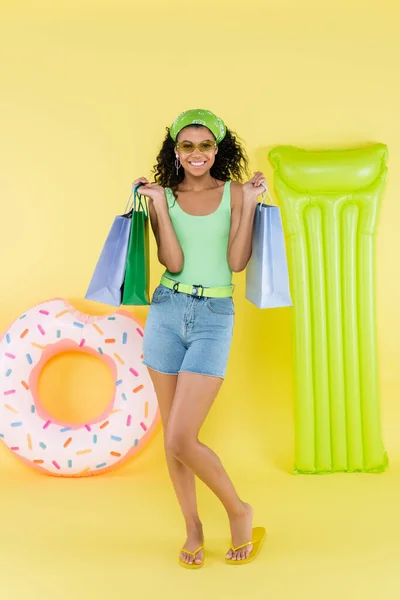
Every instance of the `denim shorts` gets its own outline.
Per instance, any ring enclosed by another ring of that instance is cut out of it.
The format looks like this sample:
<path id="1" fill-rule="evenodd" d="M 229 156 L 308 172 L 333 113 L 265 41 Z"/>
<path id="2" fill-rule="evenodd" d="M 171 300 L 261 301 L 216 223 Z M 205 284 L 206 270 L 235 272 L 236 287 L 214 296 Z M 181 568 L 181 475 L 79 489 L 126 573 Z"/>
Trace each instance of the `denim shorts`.
<path id="1" fill-rule="evenodd" d="M 160 284 L 153 294 L 144 331 L 143 345 L 144 365 L 164 374 L 175 375 L 183 371 L 224 378 L 231 346 L 233 334 L 235 308 L 232 297 L 224 298 L 198 297 L 171 290 Z"/>

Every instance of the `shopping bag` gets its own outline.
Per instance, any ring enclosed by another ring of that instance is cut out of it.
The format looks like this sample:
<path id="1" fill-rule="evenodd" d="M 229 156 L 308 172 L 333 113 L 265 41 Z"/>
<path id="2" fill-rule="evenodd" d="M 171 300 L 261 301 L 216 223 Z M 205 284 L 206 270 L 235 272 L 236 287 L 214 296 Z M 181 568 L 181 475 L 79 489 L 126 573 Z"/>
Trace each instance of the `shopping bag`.
<path id="1" fill-rule="evenodd" d="M 282 222 L 279 207 L 273 205 L 267 186 L 263 184 L 271 204 L 264 203 L 265 192 L 263 195 L 262 200 L 257 206 L 254 219 L 252 242 L 252 255 L 246 269 L 246 298 L 260 308 L 272 308 L 292 306 L 289 283 L 288 267 Z"/>
<path id="2" fill-rule="evenodd" d="M 134 199 L 131 220 L 130 234 L 126 262 L 125 278 L 123 283 L 122 302 L 123 305 L 139 306 L 149 304 L 149 279 L 150 275 L 149 238 L 148 207 L 145 198 L 140 195 L 137 191 L 138 185 L 134 191 Z"/>
<path id="3" fill-rule="evenodd" d="M 121 289 L 123 284 L 126 266 L 126 259 L 128 247 L 131 223 L 131 214 L 126 212 L 131 202 L 132 191 L 123 215 L 117 216 L 115 218 L 103 247 L 87 291 L 85 295 L 85 299 L 92 300 L 114 306 L 120 306 L 121 302 Z"/>

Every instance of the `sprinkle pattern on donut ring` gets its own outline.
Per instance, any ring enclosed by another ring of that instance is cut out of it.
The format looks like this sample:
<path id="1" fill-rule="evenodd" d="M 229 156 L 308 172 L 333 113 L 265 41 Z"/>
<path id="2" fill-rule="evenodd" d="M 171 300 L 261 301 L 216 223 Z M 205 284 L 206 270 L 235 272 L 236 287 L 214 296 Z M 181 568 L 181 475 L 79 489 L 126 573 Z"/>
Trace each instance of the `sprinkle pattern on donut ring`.
<path id="1" fill-rule="evenodd" d="M 51 475 L 74 476 L 92 475 L 112 469 L 122 461 L 136 453 L 149 439 L 159 420 L 159 415 L 154 388 L 146 368 L 142 363 L 142 346 L 143 330 L 132 314 L 121 309 L 111 315 L 93 316 L 76 311 L 66 299 L 58 298 L 41 303 L 27 311 L 12 323 L 0 340 L 0 440 L 22 460 L 34 468 Z M 115 382 L 113 397 L 106 409 L 91 422 L 79 424 L 61 422 L 47 412 L 41 402 L 38 393 L 38 380 L 44 365 L 57 354 L 70 350 L 96 356 L 108 365 Z"/>

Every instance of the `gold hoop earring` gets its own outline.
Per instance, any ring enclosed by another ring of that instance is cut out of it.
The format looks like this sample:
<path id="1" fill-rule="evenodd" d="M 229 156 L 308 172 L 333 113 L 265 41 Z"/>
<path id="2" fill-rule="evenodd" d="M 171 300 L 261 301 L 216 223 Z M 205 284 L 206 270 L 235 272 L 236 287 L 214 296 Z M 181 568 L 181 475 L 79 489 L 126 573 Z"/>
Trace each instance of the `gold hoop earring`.
<path id="1" fill-rule="evenodd" d="M 176 155 L 175 165 L 176 171 L 177 176 L 179 173 L 179 169 L 181 166 L 180 160 L 178 155 Z"/>

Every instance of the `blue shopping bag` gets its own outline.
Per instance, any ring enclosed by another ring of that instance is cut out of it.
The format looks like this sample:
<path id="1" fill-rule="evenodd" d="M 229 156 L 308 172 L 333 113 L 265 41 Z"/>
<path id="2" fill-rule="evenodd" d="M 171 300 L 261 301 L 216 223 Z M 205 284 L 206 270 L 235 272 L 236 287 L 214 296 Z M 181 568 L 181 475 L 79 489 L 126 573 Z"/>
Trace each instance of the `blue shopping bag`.
<path id="1" fill-rule="evenodd" d="M 259 308 L 272 308 L 292 306 L 289 284 L 288 266 L 286 252 L 283 229 L 279 207 L 273 205 L 267 186 L 263 184 L 272 204 L 264 204 L 265 192 L 261 201 L 257 206 L 254 219 L 252 243 L 252 255 L 246 269 L 246 298 Z"/>
<path id="2" fill-rule="evenodd" d="M 92 300 L 106 304 L 119 307 L 121 303 L 122 294 L 122 290 L 126 269 L 126 263 L 130 232 L 132 211 L 127 212 L 134 190 L 133 188 L 123 215 L 116 216 L 114 220 L 100 255 L 87 291 L 85 295 L 85 299 Z"/>

